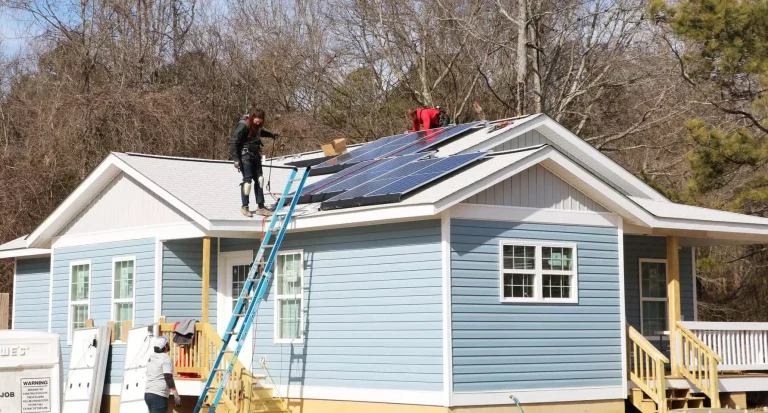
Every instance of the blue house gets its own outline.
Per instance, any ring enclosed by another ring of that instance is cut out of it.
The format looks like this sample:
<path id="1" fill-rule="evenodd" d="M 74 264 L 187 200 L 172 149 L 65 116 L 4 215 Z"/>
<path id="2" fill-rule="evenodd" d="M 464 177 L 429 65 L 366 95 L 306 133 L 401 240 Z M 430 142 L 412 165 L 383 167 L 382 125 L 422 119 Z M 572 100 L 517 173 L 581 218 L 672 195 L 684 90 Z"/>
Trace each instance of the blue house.
<path id="1" fill-rule="evenodd" d="M 433 147 L 435 158 L 487 151 L 484 161 L 472 163 L 395 202 L 333 209 L 314 203 L 300 204 L 281 249 L 271 290 L 260 310 L 225 403 L 230 410 L 316 412 L 364 411 L 387 412 L 510 411 L 513 394 L 528 412 L 624 412 L 626 400 L 645 413 L 702 405 L 743 404 L 746 392 L 768 390 L 768 378 L 732 371 L 768 370 L 768 326 L 760 323 L 706 323 L 697 321 L 695 246 L 768 243 L 768 219 L 673 203 L 544 114 L 479 124 Z M 239 212 L 238 175 L 230 162 L 112 152 L 65 201 L 30 234 L 0 246 L 0 258 L 16 258 L 12 328 L 58 333 L 66 362 L 74 330 L 90 324 L 114 326 L 108 378 L 105 384 L 105 411 L 116 411 L 125 359 L 125 336 L 128 326 L 156 324 L 161 334 L 171 334 L 173 322 L 192 317 L 198 320 L 196 346 L 189 350 L 173 349 L 180 392 L 193 398 L 200 393 L 205 377 L 266 225 L 261 217 L 246 218 Z M 267 160 L 266 164 L 317 163 L 321 151 Z M 266 170 L 272 192 L 280 192 L 289 178 L 286 170 Z"/>

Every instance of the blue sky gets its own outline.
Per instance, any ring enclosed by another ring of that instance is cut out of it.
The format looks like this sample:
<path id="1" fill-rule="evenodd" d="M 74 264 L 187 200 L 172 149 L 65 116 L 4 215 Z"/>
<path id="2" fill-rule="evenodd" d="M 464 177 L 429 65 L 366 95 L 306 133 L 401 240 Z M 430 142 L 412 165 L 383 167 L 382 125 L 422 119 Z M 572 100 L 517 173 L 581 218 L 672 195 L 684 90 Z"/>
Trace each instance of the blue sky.
<path id="1" fill-rule="evenodd" d="M 14 55 L 21 51 L 24 45 L 30 38 L 28 18 L 20 12 L 4 9 L 0 9 L 0 53 L 9 56 Z"/>

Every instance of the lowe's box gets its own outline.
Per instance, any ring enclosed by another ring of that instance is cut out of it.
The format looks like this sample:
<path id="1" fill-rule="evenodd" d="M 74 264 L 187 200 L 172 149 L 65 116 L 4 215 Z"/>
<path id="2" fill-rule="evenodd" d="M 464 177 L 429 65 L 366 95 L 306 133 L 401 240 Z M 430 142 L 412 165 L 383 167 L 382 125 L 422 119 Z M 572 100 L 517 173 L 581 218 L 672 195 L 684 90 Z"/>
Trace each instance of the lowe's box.
<path id="1" fill-rule="evenodd" d="M 61 380 L 61 357 L 59 335 L 41 332 L 30 331 L 0 330 L 0 413 L 59 413 L 61 409 L 61 397 L 62 393 Z"/>

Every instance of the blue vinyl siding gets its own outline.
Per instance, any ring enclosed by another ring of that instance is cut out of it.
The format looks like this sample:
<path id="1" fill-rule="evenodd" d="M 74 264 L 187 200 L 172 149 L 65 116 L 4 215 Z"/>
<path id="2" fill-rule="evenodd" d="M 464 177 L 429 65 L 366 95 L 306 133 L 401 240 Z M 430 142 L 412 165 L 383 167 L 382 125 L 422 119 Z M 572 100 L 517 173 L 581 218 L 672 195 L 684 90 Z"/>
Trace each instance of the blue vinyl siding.
<path id="1" fill-rule="evenodd" d="M 68 365 L 70 348 L 67 343 L 68 335 L 68 299 L 70 271 L 70 263 L 76 261 L 91 260 L 90 299 L 90 315 L 95 325 L 102 326 L 111 321 L 112 259 L 117 257 L 136 256 L 134 325 L 149 324 L 153 322 L 155 246 L 155 240 L 151 238 L 72 247 L 58 248 L 54 251 L 54 263 L 52 332 L 61 335 L 61 348 L 65 372 Z M 125 345 L 118 344 L 111 347 L 107 376 L 107 383 L 121 383 L 125 354 Z"/>
<path id="2" fill-rule="evenodd" d="M 616 228 L 462 220 L 451 220 L 451 260 L 452 334 L 454 391 L 479 391 L 614 386 L 621 386 L 622 367 L 618 243 L 618 233 Z M 506 239 L 569 242 L 577 243 L 579 303 L 573 304 L 500 303 L 499 278 L 499 242 Z"/>
<path id="3" fill-rule="evenodd" d="M 304 385 L 309 386 L 442 391 L 442 311 L 440 222 L 435 220 L 399 224 L 287 234 L 281 251 L 303 249 L 305 262 L 303 274 L 304 303 L 304 341 L 297 344 L 274 344 L 274 281 L 257 317 L 254 362 L 265 356 L 270 373 L 276 382 L 294 389 Z M 259 242 L 252 240 L 222 240 L 222 252 L 254 248 Z"/>
<path id="4" fill-rule="evenodd" d="M 16 330 L 25 330 L 48 331 L 49 309 L 48 305 L 50 288 L 50 258 L 44 258 L 18 259 L 16 263 L 14 306 L 14 324 L 12 328 Z"/>
<path id="5" fill-rule="evenodd" d="M 203 240 L 201 238 L 167 241 L 163 243 L 163 262 L 162 297 L 161 313 L 169 323 L 188 318 L 202 319 L 202 294 L 201 290 L 202 274 Z M 218 240 L 214 237 L 211 241 L 211 257 L 209 291 L 209 323 L 215 327 L 217 320 L 217 298 Z"/>
<path id="6" fill-rule="evenodd" d="M 640 332 L 641 328 L 640 323 L 640 295 L 639 262 L 640 258 L 661 259 L 666 259 L 666 237 L 627 235 L 624 239 L 624 262 L 626 313 L 627 321 Z M 680 273 L 681 309 L 683 320 L 693 322 L 695 313 L 693 295 L 693 289 L 692 248 L 683 248 L 679 249 Z"/>

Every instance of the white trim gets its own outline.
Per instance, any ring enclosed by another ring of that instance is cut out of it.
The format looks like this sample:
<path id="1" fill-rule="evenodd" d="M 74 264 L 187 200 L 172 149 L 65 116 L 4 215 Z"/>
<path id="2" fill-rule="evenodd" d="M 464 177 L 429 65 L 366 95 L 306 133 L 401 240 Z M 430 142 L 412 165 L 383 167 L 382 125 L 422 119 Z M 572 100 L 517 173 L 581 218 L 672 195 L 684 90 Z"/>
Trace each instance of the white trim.
<path id="1" fill-rule="evenodd" d="M 69 272 L 67 280 L 68 282 L 66 287 L 67 299 L 68 303 L 67 308 L 67 344 L 72 345 L 72 338 L 73 334 L 71 318 L 72 314 L 71 310 L 73 305 L 79 305 L 86 304 L 84 300 L 72 302 L 71 297 L 72 276 L 73 274 L 72 270 L 74 266 L 88 265 L 88 298 L 87 302 L 88 308 L 88 315 L 87 319 L 91 319 L 91 311 L 92 307 L 91 303 L 93 282 L 92 271 L 92 265 L 91 260 L 79 260 L 77 261 L 71 261 L 68 266 Z"/>
<path id="2" fill-rule="evenodd" d="M 657 337 L 657 332 L 650 332 L 646 334 L 644 331 L 643 320 L 643 301 L 656 302 L 665 302 L 665 317 L 668 321 L 668 293 L 666 298 L 649 297 L 647 298 L 643 297 L 642 274 L 642 267 L 643 263 L 665 263 L 665 281 L 669 272 L 667 259 L 643 258 L 639 258 L 638 269 L 639 296 L 640 306 L 640 333 L 646 337 Z"/>
<path id="3" fill-rule="evenodd" d="M 11 312 L 12 310 L 11 317 L 11 323 L 10 327 L 12 331 L 15 326 L 16 313 L 17 293 L 17 286 L 18 282 L 17 278 L 18 272 L 18 258 L 14 258 L 14 270 L 12 292 L 12 298 L 13 302 Z"/>
<path id="4" fill-rule="evenodd" d="M 621 219 L 619 215 L 613 213 L 599 212 L 564 210 L 545 208 L 516 207 L 489 205 L 467 204 L 458 204 L 450 208 L 452 217 L 461 219 L 488 220 L 508 222 L 525 222 L 554 224 L 595 226 L 602 227 L 617 227 Z"/>
<path id="5" fill-rule="evenodd" d="M 48 325 L 48 332 L 51 333 L 52 331 L 52 319 L 53 299 L 54 291 L 53 293 L 54 270 L 54 250 L 52 247 L 50 257 L 49 290 L 49 302 Z M 69 299 L 69 291 L 67 288 L 67 296 Z M 69 311 L 69 309 L 66 310 Z"/>
<path id="6" fill-rule="evenodd" d="M 443 331 L 442 337 L 443 343 L 443 382 L 444 402 L 443 406 L 448 407 L 452 407 L 453 383 L 452 329 L 451 288 L 452 271 L 451 266 L 451 210 L 446 210 L 441 215 L 442 281 L 443 323 L 442 327 Z"/>
<path id="7" fill-rule="evenodd" d="M 304 254 L 302 249 L 295 249 L 293 250 L 279 251 L 275 259 L 273 271 L 275 276 L 274 283 L 274 315 L 273 320 L 274 344 L 291 344 L 302 343 L 304 338 L 304 307 L 305 303 L 304 290 L 305 281 L 304 278 Z M 300 289 L 298 294 L 290 294 L 278 295 L 280 273 L 279 272 L 279 256 L 294 255 L 298 253 L 300 260 L 300 272 L 299 276 L 300 282 Z M 280 300 L 294 300 L 298 298 L 300 300 L 299 319 L 299 337 L 292 339 L 283 339 L 279 337 L 280 333 L 280 325 L 279 321 L 280 307 Z"/>
<path id="8" fill-rule="evenodd" d="M 228 271 L 228 267 L 231 261 L 241 261 L 250 264 L 253 262 L 253 250 L 247 250 L 224 252 L 218 251 L 217 282 L 217 290 L 216 294 L 217 306 L 217 321 L 216 330 L 222 337 L 232 314 L 232 308 L 231 301 L 233 298 L 231 272 Z"/>
<path id="9" fill-rule="evenodd" d="M 58 248 L 130 240 L 148 238 L 156 238 L 163 241 L 168 240 L 179 239 L 196 238 L 206 236 L 206 232 L 192 222 L 178 224 L 146 226 L 142 227 L 119 230 L 114 230 L 77 235 L 57 237 L 53 239 L 53 247 Z"/>
<path id="10" fill-rule="evenodd" d="M 697 283 L 696 260 L 696 247 L 690 247 L 691 251 L 692 279 L 692 293 L 693 299 L 694 321 L 698 321 L 698 310 L 697 287 Z"/>
<path id="11" fill-rule="evenodd" d="M 619 218 L 617 235 L 618 241 L 619 268 L 620 316 L 620 322 L 619 327 L 621 334 L 621 355 L 628 355 L 627 342 L 627 334 L 626 301 L 624 259 L 624 243 L 623 220 Z M 622 362 L 622 383 L 628 383 L 628 378 L 627 363 Z"/>
<path id="12" fill-rule="evenodd" d="M 454 392 L 454 406 L 513 405 L 510 395 L 514 395 L 524 407 L 527 404 L 584 401 L 611 400 L 622 400 L 626 398 L 625 386 L 615 386 L 572 388 L 563 388 L 520 390 L 465 392 Z"/>
<path id="13" fill-rule="evenodd" d="M 49 255 L 53 252 L 51 249 L 38 248 L 24 248 L 20 249 L 14 249 L 10 250 L 0 251 L 0 259 L 13 258 L 27 257 L 32 258 L 37 257 L 41 257 Z"/>
<path id="14" fill-rule="evenodd" d="M 578 304 L 578 268 L 577 264 L 578 258 L 578 245 L 575 243 L 564 242 L 517 239 L 501 239 L 499 242 L 499 251 L 498 260 L 499 268 L 499 296 L 500 302 L 504 304 L 509 303 L 550 304 Z M 543 286 L 542 251 L 543 247 L 554 247 L 571 248 L 573 252 L 572 260 L 573 268 L 569 271 L 561 271 L 551 270 L 545 271 L 549 274 L 558 275 L 566 275 L 570 276 L 570 298 L 543 298 Z M 534 256 L 535 268 L 532 270 L 517 270 L 505 269 L 503 265 L 504 256 L 503 247 L 508 245 L 519 246 L 531 246 L 535 248 Z M 514 297 L 504 297 L 504 274 L 534 274 L 534 297 L 530 298 Z"/>
<path id="15" fill-rule="evenodd" d="M 122 303 L 132 303 L 132 308 L 131 323 L 135 323 L 135 319 L 136 305 L 135 301 L 137 281 L 137 270 L 136 272 L 137 265 L 135 256 L 125 256 L 121 257 L 112 257 L 111 272 L 112 273 L 111 280 L 110 307 L 110 320 L 116 323 L 115 314 L 115 304 Z M 116 300 L 114 287 L 115 283 L 115 265 L 122 262 L 133 262 L 133 284 L 132 288 L 133 296 L 129 299 L 122 299 Z M 124 341 L 115 339 L 115 341 L 111 344 L 126 345 L 128 341 Z M 115 328 L 117 328 L 117 324 L 115 324 Z"/>
<path id="16" fill-rule="evenodd" d="M 159 320 L 162 312 L 162 291 L 163 279 L 163 242 L 159 238 L 155 238 L 155 258 L 154 263 L 155 267 L 154 276 L 154 286 L 153 309 L 153 324 Z"/>
<path id="17" fill-rule="evenodd" d="M 442 391 L 391 390 L 385 389 L 350 388 L 309 386 L 289 385 L 277 385 L 277 389 L 283 398 L 299 399 L 328 400 L 385 403 L 431 406 L 444 406 L 444 395 Z"/>

